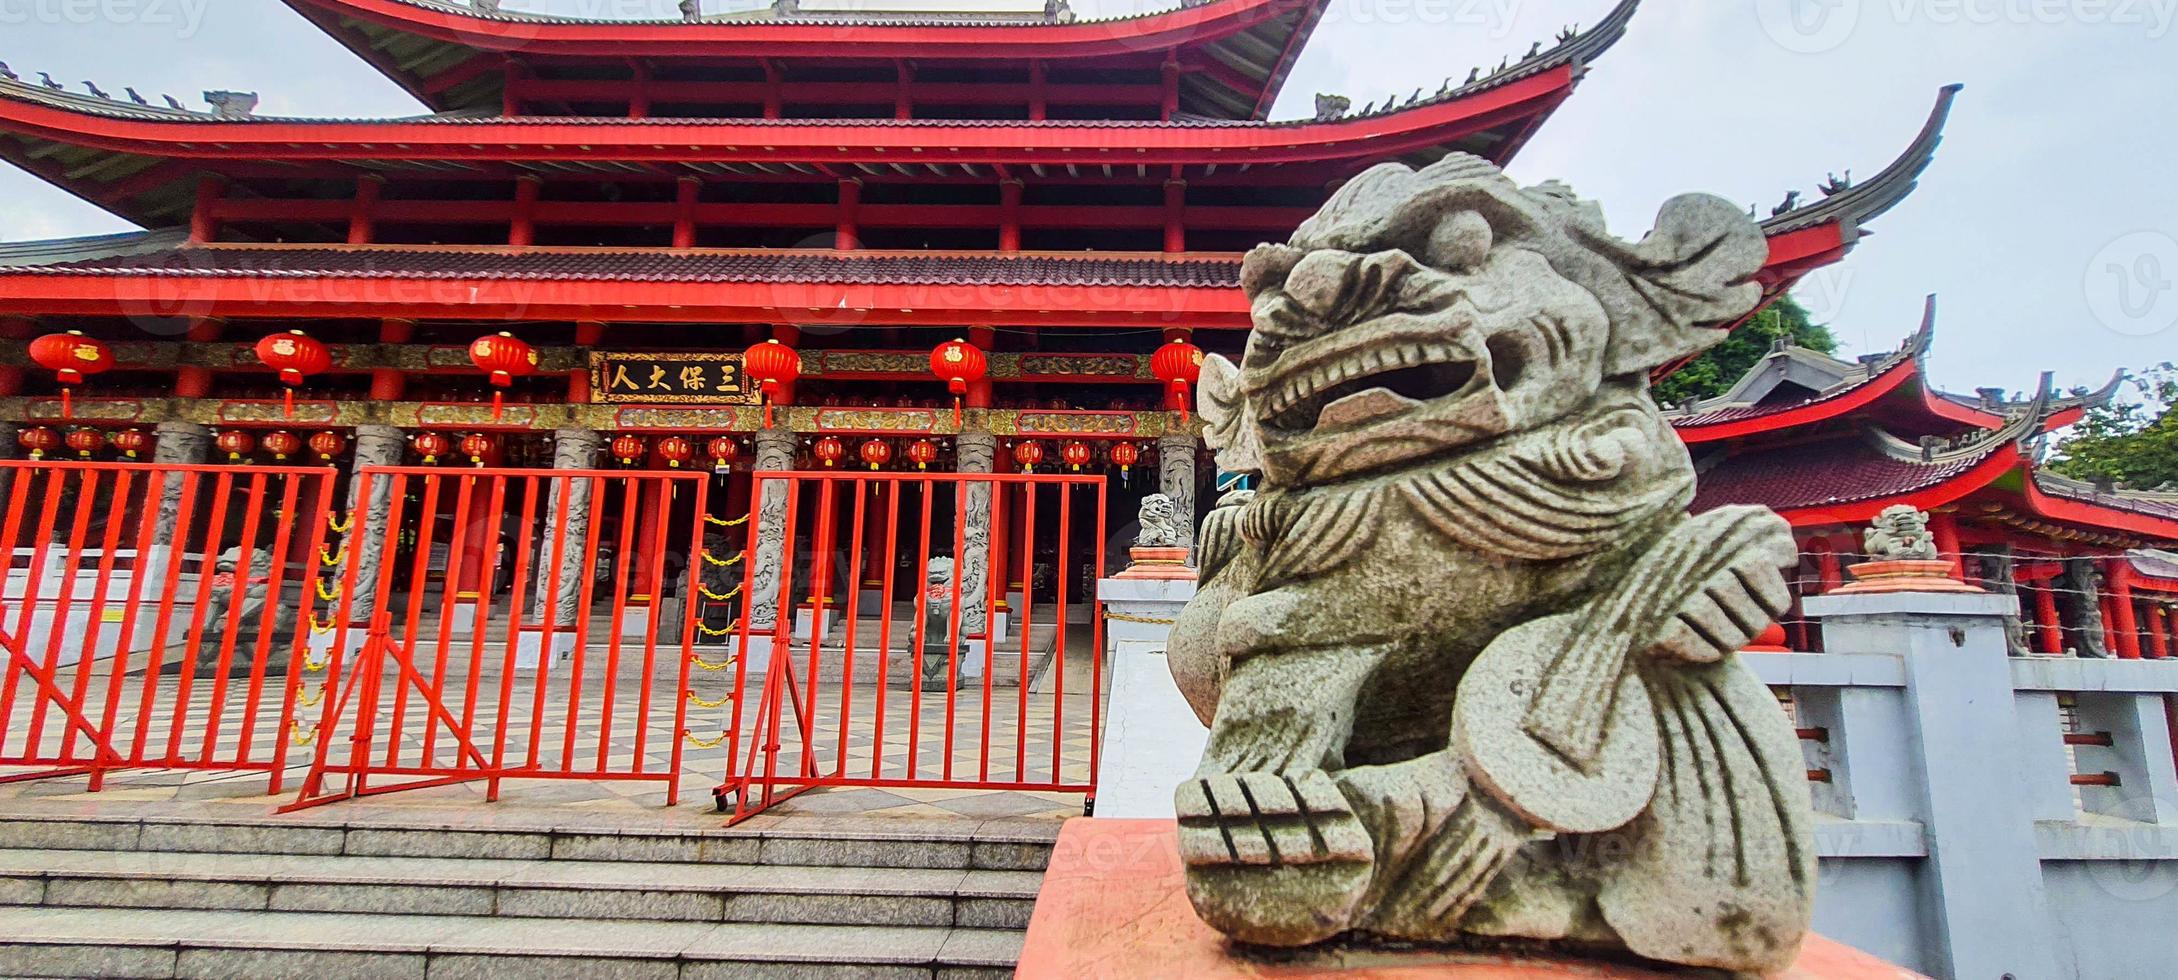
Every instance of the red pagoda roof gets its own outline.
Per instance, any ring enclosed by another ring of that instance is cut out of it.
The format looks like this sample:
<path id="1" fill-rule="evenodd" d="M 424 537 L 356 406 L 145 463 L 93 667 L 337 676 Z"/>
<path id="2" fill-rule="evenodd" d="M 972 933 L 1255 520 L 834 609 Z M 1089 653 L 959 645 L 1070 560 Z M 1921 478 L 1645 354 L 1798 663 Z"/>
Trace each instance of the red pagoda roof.
<path id="1" fill-rule="evenodd" d="M 593 60 L 700 61 L 707 64 L 752 59 L 843 61 L 913 59 L 923 62 L 1120 61 L 1154 65 L 1172 56 L 1190 70 L 1180 92 L 1182 110 L 1222 118 L 1262 118 L 1326 7 L 1328 0 L 1221 0 L 1177 9 L 1101 20 L 1048 19 L 1045 23 L 969 15 L 915 16 L 863 19 L 798 14 L 778 8 L 685 21 L 602 20 L 501 11 L 491 12 L 434 0 L 284 0 L 293 8 L 435 109 L 497 106 L 501 81 L 496 70 L 508 61 Z"/>
<path id="2" fill-rule="evenodd" d="M 1866 521 L 1887 506 L 1906 501 L 1926 509 L 1966 496 L 2016 467 L 2020 460 L 2018 438 L 1979 438 L 1960 449 L 1922 451 L 1873 428 L 1857 434 L 1811 443 L 1797 443 L 1720 456 L 1702 461 L 1693 511 L 1700 512 L 1726 505 L 1762 505 L 1775 509 L 1797 523 L 1853 523 Z"/>

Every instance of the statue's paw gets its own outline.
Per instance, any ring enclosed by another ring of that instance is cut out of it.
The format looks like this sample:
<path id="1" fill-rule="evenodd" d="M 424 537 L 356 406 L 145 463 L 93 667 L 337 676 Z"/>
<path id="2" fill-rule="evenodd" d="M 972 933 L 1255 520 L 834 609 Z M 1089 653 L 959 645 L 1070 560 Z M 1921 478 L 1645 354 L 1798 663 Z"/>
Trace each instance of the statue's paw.
<path id="1" fill-rule="evenodd" d="M 1391 881 L 1364 927 L 1379 935 L 1418 941 L 1445 941 L 1460 935 L 1462 919 L 1486 896 L 1495 881 L 1533 836 L 1533 829 L 1518 817 L 1484 800 L 1470 797 L 1460 804 L 1447 821 L 1401 869 L 1396 879 Z"/>
<path id="2" fill-rule="evenodd" d="M 1371 882 L 1375 860 L 1373 843 L 1360 819 L 1327 772 L 1313 771 L 1298 775 L 1258 772 L 1214 776 L 1185 782 L 1176 793 L 1181 855 L 1187 868 L 1188 892 L 1199 914 L 1214 927 L 1244 942 L 1293 947 L 1323 941 L 1348 929 Z"/>
<path id="3" fill-rule="evenodd" d="M 1788 584 L 1772 548 L 1755 549 L 1714 576 L 1701 591 L 1691 596 L 1661 630 L 1651 651 L 1656 656 L 1693 663 L 1713 663 L 1751 643 L 1790 610 L 1792 602 Z"/>

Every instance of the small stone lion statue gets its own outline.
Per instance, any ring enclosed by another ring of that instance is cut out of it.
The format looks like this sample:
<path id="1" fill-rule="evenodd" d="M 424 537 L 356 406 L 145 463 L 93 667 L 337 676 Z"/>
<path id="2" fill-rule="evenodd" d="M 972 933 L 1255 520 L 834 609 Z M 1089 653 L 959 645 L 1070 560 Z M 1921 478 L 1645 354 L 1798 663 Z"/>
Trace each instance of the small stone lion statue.
<path id="1" fill-rule="evenodd" d="M 1941 557 L 1933 535 L 1929 529 L 1930 515 L 1911 506 L 1902 504 L 1889 507 L 1880 513 L 1863 537 L 1865 550 L 1872 560 L 1937 560 Z"/>
<path id="2" fill-rule="evenodd" d="M 1146 496 L 1141 503 L 1138 514 L 1140 530 L 1133 545 L 1138 548 L 1170 548 L 1182 546 L 1183 538 L 1175 504 L 1170 496 L 1160 493 Z"/>
<path id="3" fill-rule="evenodd" d="M 1199 410 L 1222 471 L 1256 476 L 1256 496 L 1213 509 L 1199 535 L 1201 587 L 1172 630 L 1168 664 L 1210 735 L 1199 769 L 1175 794 L 1189 898 L 1206 922 L 1243 942 L 1291 948 L 1350 934 L 1397 941 L 1526 940 L 1562 948 L 1752 974 L 1789 967 L 1811 922 L 1816 873 L 1813 820 L 1801 746 L 1767 686 L 1736 658 L 1792 601 L 1782 570 L 1798 562 L 1790 526 L 1765 508 L 1729 507 L 1691 515 L 1696 469 L 1649 394 L 1651 371 L 1708 349 L 1758 303 L 1767 240 L 1739 206 L 1702 194 L 1671 199 L 1638 243 L 1611 236 L 1599 208 L 1558 183 L 1522 188 L 1488 161 L 1456 152 L 1419 170 L 1393 162 L 1358 174 L 1284 244 L 1258 245 L 1241 268 L 1254 326 L 1239 364 L 1212 356 L 1202 366 Z"/>

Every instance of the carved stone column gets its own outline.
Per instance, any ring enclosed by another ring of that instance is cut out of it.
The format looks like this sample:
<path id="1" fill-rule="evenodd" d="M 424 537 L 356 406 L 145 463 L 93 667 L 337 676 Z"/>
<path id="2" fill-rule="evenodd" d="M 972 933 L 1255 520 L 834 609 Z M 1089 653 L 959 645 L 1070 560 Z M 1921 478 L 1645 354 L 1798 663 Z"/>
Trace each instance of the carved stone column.
<path id="1" fill-rule="evenodd" d="M 546 505 L 537 567 L 542 569 L 535 584 L 535 602 L 539 609 L 552 608 L 555 628 L 572 628 L 580 618 L 581 588 L 591 571 L 584 552 L 592 503 L 592 480 L 575 478 L 554 479 Z M 594 470 L 605 440 L 602 434 L 589 429 L 562 429 L 554 431 L 554 470 Z M 557 595 L 552 595 L 553 571 L 546 567 L 558 552 Z M 559 519 L 562 495 L 566 497 L 566 519 L 563 527 Z"/>
<path id="2" fill-rule="evenodd" d="M 961 597 L 960 620 L 963 634 L 981 631 L 989 604 L 988 559 L 991 531 L 991 486 L 984 483 L 965 485 L 965 503 L 963 507 L 962 554 L 955 557 Z M 963 473 L 994 473 L 997 446 L 995 435 L 983 432 L 965 432 L 956 437 L 956 471 Z"/>
<path id="3" fill-rule="evenodd" d="M 139 580 L 145 584 L 147 598 L 156 594 L 156 590 L 163 588 L 176 544 L 174 535 L 180 521 L 182 496 L 187 477 L 175 471 L 150 477 L 161 481 L 159 509 L 151 553 L 143 557 Z M 156 441 L 152 456 L 152 463 L 170 466 L 202 465 L 208 461 L 213 437 L 208 428 L 194 423 L 170 421 L 155 426 Z"/>
<path id="4" fill-rule="evenodd" d="M 777 629 L 779 599 L 785 563 L 789 558 L 784 524 L 788 506 L 788 486 L 784 481 L 768 480 L 760 487 L 757 509 L 758 535 L 753 562 L 751 594 L 747 597 L 749 630 L 752 634 Z M 794 433 L 780 429 L 764 429 L 757 433 L 755 439 L 755 466 L 758 471 L 783 471 L 793 469 Z"/>
<path id="5" fill-rule="evenodd" d="M 1193 550 L 1198 519 L 1195 496 L 1197 478 L 1198 440 L 1192 434 L 1171 434 L 1160 438 L 1160 492 L 1171 498 L 1180 521 L 1181 545 Z"/>
<path id="6" fill-rule="evenodd" d="M 368 481 L 367 494 L 361 471 L 366 467 L 399 466 L 405 451 L 405 433 L 397 427 L 381 425 L 360 425 L 356 427 L 353 465 L 346 505 L 350 530 L 343 540 L 358 568 L 349 609 L 350 624 L 368 624 L 375 607 L 392 500 L 392 480 L 383 478 Z"/>

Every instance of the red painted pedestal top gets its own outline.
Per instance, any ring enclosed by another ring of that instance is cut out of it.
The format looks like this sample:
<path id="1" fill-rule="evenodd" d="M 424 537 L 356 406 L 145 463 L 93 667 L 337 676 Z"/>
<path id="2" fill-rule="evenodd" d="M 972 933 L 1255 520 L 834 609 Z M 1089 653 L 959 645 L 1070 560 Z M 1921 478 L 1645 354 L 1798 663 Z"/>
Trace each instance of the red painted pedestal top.
<path id="1" fill-rule="evenodd" d="M 1267 958 L 1236 955 L 1225 938 L 1200 921 L 1185 897 L 1174 822 L 1157 820 L 1083 819 L 1070 821 L 1058 841 L 1032 919 L 1017 975 L 1026 980 L 1093 978 L 1332 978 L 1365 980 L 1654 980 L 1716 973 L 1674 972 L 1605 964 L 1551 961 L 1507 955 L 1437 951 L 1363 951 L 1333 948 Z M 1919 975 L 1819 937 L 1810 937 L 1799 963 L 1776 980 L 1915 980 Z"/>

